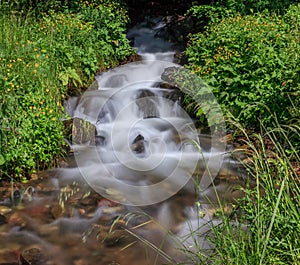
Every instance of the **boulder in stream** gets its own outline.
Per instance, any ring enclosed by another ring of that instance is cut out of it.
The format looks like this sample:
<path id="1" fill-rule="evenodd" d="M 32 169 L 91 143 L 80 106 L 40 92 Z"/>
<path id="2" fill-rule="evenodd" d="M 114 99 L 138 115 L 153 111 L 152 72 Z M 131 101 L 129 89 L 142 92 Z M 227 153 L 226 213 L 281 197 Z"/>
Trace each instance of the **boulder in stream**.
<path id="1" fill-rule="evenodd" d="M 96 127 L 91 123 L 85 120 L 78 118 L 75 117 L 73 120 L 72 136 L 72 140 L 73 144 L 83 144 L 88 143 L 91 145 L 95 145 Z"/>

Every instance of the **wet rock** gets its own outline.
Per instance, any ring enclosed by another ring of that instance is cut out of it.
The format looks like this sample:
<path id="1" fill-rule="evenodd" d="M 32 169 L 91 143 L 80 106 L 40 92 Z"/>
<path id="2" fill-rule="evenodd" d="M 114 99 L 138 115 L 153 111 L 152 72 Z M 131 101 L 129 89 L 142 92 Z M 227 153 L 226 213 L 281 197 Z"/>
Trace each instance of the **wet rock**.
<path id="1" fill-rule="evenodd" d="M 79 208 L 78 211 L 81 216 L 84 216 L 86 214 L 86 210 L 82 208 Z"/>
<path id="2" fill-rule="evenodd" d="M 138 154 L 141 153 L 143 153 L 145 151 L 145 147 L 144 138 L 143 136 L 139 134 L 134 140 L 131 146 L 131 150 Z"/>
<path id="3" fill-rule="evenodd" d="M 108 199 L 106 198 L 100 198 L 98 202 L 98 207 L 112 207 L 119 206 L 119 203 L 116 202 Z"/>
<path id="4" fill-rule="evenodd" d="M 19 260 L 19 255 L 18 246 L 9 245 L 6 247 L 1 247 L 0 252 L 0 265 L 19 265 L 18 258 Z"/>
<path id="5" fill-rule="evenodd" d="M 139 92 L 136 99 L 136 103 L 138 107 L 140 112 L 143 114 L 143 118 L 148 118 L 159 117 L 159 113 L 157 109 L 157 107 L 154 101 L 155 94 L 149 90 L 145 89 L 143 89 L 139 91 Z"/>
<path id="6" fill-rule="evenodd" d="M 23 215 L 19 212 L 14 212 L 13 214 L 9 216 L 7 221 L 10 225 L 23 227 L 26 226 L 26 221 Z"/>
<path id="7" fill-rule="evenodd" d="M 78 259 L 74 261 L 74 265 L 88 265 L 87 261 L 83 259 Z"/>
<path id="8" fill-rule="evenodd" d="M 30 217 L 42 220 L 47 220 L 49 216 L 49 206 L 47 205 L 35 205 L 33 204 L 23 209 L 22 212 L 23 212 L 25 216 L 30 216 Z"/>
<path id="9" fill-rule="evenodd" d="M 4 215 L 12 211 L 12 209 L 6 206 L 0 206 L 0 214 L 3 215 Z"/>
<path id="10" fill-rule="evenodd" d="M 52 204 L 50 208 L 50 212 L 53 218 L 56 219 L 60 218 L 63 215 L 64 211 L 63 207 L 58 203 L 53 203 L 55 204 Z"/>
<path id="11" fill-rule="evenodd" d="M 179 89 L 173 85 L 166 83 L 160 83 L 159 86 L 160 88 L 165 89 L 172 89 L 176 88 Z"/>
<path id="12" fill-rule="evenodd" d="M 6 217 L 5 216 L 0 214 L 0 225 L 6 224 L 7 222 Z"/>
<path id="13" fill-rule="evenodd" d="M 178 48 L 184 48 L 185 45 L 187 41 L 187 36 L 195 31 L 194 21 L 191 17 L 187 17 L 175 15 L 173 16 L 168 16 L 164 18 L 166 25 L 159 30 L 156 34 L 156 37 L 162 38 L 177 44 Z"/>
<path id="14" fill-rule="evenodd" d="M 199 139 L 201 150 L 208 151 L 211 149 L 213 139 L 212 138 L 210 135 L 203 134 L 199 134 Z"/>
<path id="15" fill-rule="evenodd" d="M 181 65 L 184 65 L 188 63 L 188 61 L 187 57 L 184 52 L 176 52 L 174 56 L 174 62 Z"/>
<path id="16" fill-rule="evenodd" d="M 164 69 L 164 71 L 161 76 L 161 79 L 169 84 L 170 84 L 176 87 L 177 83 L 176 82 L 175 77 L 179 70 L 179 68 L 174 66 L 175 67 L 169 67 Z"/>
<path id="17" fill-rule="evenodd" d="M 166 98 L 174 102 L 178 102 L 181 103 L 183 98 L 183 93 L 178 89 L 173 89 L 171 92 L 167 93 Z"/>
<path id="18" fill-rule="evenodd" d="M 73 144 L 81 144 L 90 143 L 88 144 L 93 145 L 97 144 L 95 142 L 96 128 L 94 125 L 87 121 L 83 120 L 79 118 L 75 118 L 73 119 L 72 136 L 72 140 Z"/>
<path id="19" fill-rule="evenodd" d="M 108 100 L 110 101 L 105 102 L 103 106 L 101 106 L 101 108 L 97 118 L 96 124 L 101 124 L 109 122 L 115 118 L 116 116 L 116 112 L 113 102 L 112 104 L 112 100 Z M 119 87 L 113 78 L 115 84 L 112 85 L 109 83 L 109 87 Z M 122 83 L 121 80 L 120 82 Z M 108 82 L 110 81 L 106 81 Z M 124 81 L 125 83 L 125 80 Z"/>
<path id="20" fill-rule="evenodd" d="M 46 256 L 41 249 L 37 248 L 32 248 L 23 251 L 20 256 L 20 259 L 21 265 L 44 265 L 48 263 L 49 257 Z"/>
<path id="21" fill-rule="evenodd" d="M 67 114 L 68 113 L 71 116 L 69 117 L 73 117 L 75 109 L 76 109 L 79 99 L 79 97 L 69 97 L 68 100 L 64 101 L 64 108 Z"/>
<path id="22" fill-rule="evenodd" d="M 106 140 L 104 136 L 97 135 L 95 139 L 95 142 L 97 146 L 105 146 L 106 144 Z"/>
<path id="23" fill-rule="evenodd" d="M 88 197 L 80 199 L 80 204 L 83 206 L 94 206 L 94 208 L 97 204 L 97 200 L 95 198 L 91 197 Z"/>
<path id="24" fill-rule="evenodd" d="M 17 204 L 21 202 L 22 200 L 22 195 L 20 191 L 19 190 L 15 190 L 13 193 L 13 195 L 12 200 L 14 204 Z"/>
<path id="25" fill-rule="evenodd" d="M 89 91 L 93 90 L 92 91 L 100 89 L 99 88 L 99 86 L 97 81 L 94 81 L 88 88 Z"/>

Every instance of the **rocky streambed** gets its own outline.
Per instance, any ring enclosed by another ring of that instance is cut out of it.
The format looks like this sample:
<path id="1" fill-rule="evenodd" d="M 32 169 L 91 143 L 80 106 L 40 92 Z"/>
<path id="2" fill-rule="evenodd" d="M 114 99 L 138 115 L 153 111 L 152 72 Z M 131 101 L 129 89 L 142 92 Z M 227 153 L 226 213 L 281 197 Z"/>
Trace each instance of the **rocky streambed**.
<path id="1" fill-rule="evenodd" d="M 217 220 L 216 215 L 219 210 L 215 192 L 211 189 L 206 190 L 205 194 L 197 199 L 198 205 L 195 209 L 196 197 L 192 194 L 181 192 L 162 203 L 148 207 L 130 207 L 108 200 L 89 188 L 75 183 L 59 183 L 59 174 L 52 172 L 42 172 L 38 179 L 20 187 L 14 185 L 1 187 L 0 218 L 0 264 L 32 264 L 72 264 L 76 265 L 109 264 L 175 264 L 179 261 L 188 260 L 184 251 L 187 247 L 187 236 L 191 231 L 187 228 L 193 223 L 192 212 L 198 211 L 197 216 L 201 215 L 197 223 L 202 223 L 203 235 L 199 234 L 199 240 L 206 245 L 205 238 L 211 224 L 211 220 Z M 238 188 L 243 185 L 243 180 L 236 176 L 223 172 L 215 180 L 215 188 L 219 193 L 221 202 L 228 203 L 224 209 L 231 213 L 231 202 L 243 194 Z M 188 262 L 192 264 L 192 259 Z M 181 238 L 181 242 L 177 240 Z"/>

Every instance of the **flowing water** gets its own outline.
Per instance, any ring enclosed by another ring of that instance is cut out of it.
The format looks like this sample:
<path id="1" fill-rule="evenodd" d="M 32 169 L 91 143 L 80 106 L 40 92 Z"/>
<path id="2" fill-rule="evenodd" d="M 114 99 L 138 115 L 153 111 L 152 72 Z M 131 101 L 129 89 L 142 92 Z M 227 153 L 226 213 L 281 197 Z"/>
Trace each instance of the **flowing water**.
<path id="1" fill-rule="evenodd" d="M 129 31 L 128 36 L 133 42 L 143 60 L 111 70 L 96 77 L 96 82 L 78 99 L 70 99 L 69 104 L 76 103 L 67 110 L 74 119 L 73 139 L 71 145 L 74 154 L 67 167 L 44 172 L 41 176 L 45 180 L 33 183 L 31 188 L 21 192 L 20 202 L 13 206 L 11 200 L 2 201 L 0 210 L 14 210 L 8 215 L 6 224 L 0 226 L 2 253 L 0 251 L 0 264 L 13 264 L 5 261 L 5 253 L 16 255 L 24 250 L 36 248 L 41 249 L 42 259 L 48 260 L 36 264 L 173 264 L 180 262 L 195 264 L 192 255 L 186 255 L 187 252 L 206 252 L 213 247 L 206 239 L 212 226 L 221 222 L 212 216 L 220 202 L 229 202 L 240 195 L 236 188 L 243 183 L 237 179 L 241 167 L 231 157 L 223 137 L 202 134 L 188 115 L 181 107 L 182 93 L 179 89 L 163 81 L 161 77 L 166 68 L 179 66 L 174 63 L 174 45 L 154 36 L 164 25 L 161 18 L 142 23 Z"/>

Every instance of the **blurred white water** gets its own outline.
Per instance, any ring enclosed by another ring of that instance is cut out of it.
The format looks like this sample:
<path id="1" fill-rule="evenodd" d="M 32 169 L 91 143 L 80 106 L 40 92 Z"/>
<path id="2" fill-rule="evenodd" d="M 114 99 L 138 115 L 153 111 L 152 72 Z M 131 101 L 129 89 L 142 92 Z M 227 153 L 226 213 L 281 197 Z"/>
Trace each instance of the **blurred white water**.
<path id="1" fill-rule="evenodd" d="M 73 143 L 72 147 L 76 153 L 76 159 L 80 172 L 91 187 L 105 197 L 123 204 L 139 206 L 155 204 L 163 201 L 174 195 L 183 188 L 192 193 L 195 191 L 193 176 L 196 170 L 201 189 L 205 189 L 209 186 L 221 167 L 225 156 L 225 144 L 211 136 L 208 150 L 201 149 L 197 130 L 188 114 L 180 106 L 181 99 L 180 89 L 162 80 L 162 75 L 166 69 L 180 66 L 172 62 L 174 57 L 173 45 L 165 40 L 155 37 L 157 30 L 164 25 L 161 21 L 151 21 L 152 29 L 143 23 L 131 29 L 127 36 L 133 39 L 137 49 L 142 56 L 143 60 L 118 67 L 96 77 L 96 83 L 82 95 L 74 112 L 74 117 L 90 122 L 96 129 L 96 145 L 88 143 Z"/>

